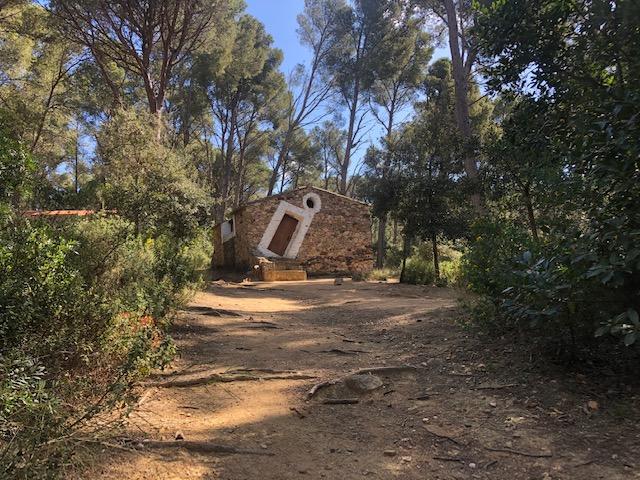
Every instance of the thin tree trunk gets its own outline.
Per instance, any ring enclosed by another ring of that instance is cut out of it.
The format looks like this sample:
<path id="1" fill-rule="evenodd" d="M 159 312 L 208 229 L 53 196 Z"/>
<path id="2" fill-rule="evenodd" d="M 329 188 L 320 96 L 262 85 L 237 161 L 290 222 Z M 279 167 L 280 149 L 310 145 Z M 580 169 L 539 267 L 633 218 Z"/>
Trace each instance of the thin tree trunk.
<path id="1" fill-rule="evenodd" d="M 406 233 L 404 237 L 403 247 L 402 260 L 402 264 L 400 276 L 400 283 L 405 283 L 406 266 L 406 262 L 408 257 L 411 246 L 411 242 Z"/>
<path id="2" fill-rule="evenodd" d="M 440 272 L 439 257 L 437 243 L 437 237 L 435 233 L 433 233 L 431 237 L 433 256 L 433 260 L 435 276 L 435 280 L 438 281 L 440 277 Z"/>
<path id="3" fill-rule="evenodd" d="M 398 230 L 398 224 L 397 219 L 394 219 L 393 222 L 393 234 L 392 239 L 394 246 L 397 242 Z"/>
<path id="4" fill-rule="evenodd" d="M 387 214 L 383 214 L 379 219 L 378 223 L 377 242 L 377 247 L 376 268 L 383 268 L 384 264 L 386 248 L 386 234 L 387 218 Z"/>
<path id="5" fill-rule="evenodd" d="M 388 122 L 386 126 L 386 139 L 387 149 L 384 167 L 382 171 L 382 178 L 385 179 L 388 174 L 389 167 L 390 169 L 393 152 L 391 147 L 395 109 L 395 94 L 389 110 Z M 386 255 L 386 246 L 387 248 L 386 236 L 387 218 L 388 214 L 384 211 L 379 220 L 377 247 L 376 267 L 383 268 Z"/>
<path id="6" fill-rule="evenodd" d="M 354 89 L 354 93 L 350 110 L 347 140 L 343 161 L 340 166 L 340 174 L 339 193 L 343 195 L 347 195 L 348 187 L 348 172 L 353 145 L 353 140 L 360 90 L 360 82 L 358 77 L 355 81 Z"/>
<path id="7" fill-rule="evenodd" d="M 74 187 L 75 195 L 77 196 L 79 192 L 78 170 L 79 156 L 79 134 L 77 129 L 76 132 L 75 146 L 74 165 Z"/>
<path id="8" fill-rule="evenodd" d="M 276 185 L 278 178 L 280 169 L 283 168 L 285 160 L 289 150 L 291 138 L 293 130 L 289 129 L 285 135 L 285 137 L 282 148 L 278 154 L 278 158 L 275 166 L 271 174 L 268 187 L 268 196 L 272 195 Z"/>

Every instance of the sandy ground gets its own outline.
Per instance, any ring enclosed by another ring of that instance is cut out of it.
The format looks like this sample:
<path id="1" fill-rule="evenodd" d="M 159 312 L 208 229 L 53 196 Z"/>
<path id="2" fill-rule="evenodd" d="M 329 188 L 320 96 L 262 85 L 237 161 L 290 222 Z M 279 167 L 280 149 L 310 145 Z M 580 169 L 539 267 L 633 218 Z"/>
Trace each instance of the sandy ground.
<path id="1" fill-rule="evenodd" d="M 638 399 L 629 388 L 612 380 L 606 387 L 590 385 L 587 377 L 534 367 L 526 351 L 507 342 L 488 343 L 458 325 L 457 293 L 453 290 L 401 285 L 346 282 L 339 286 L 325 279 L 310 282 L 248 285 L 212 283 L 179 318 L 172 332 L 181 353 L 170 369 L 151 378 L 139 406 L 129 419 L 127 445 L 144 445 L 143 439 L 211 442 L 250 451 L 246 453 L 198 453 L 175 447 L 129 451 L 105 448 L 96 452 L 89 467 L 72 478 L 111 479 L 208 479 L 243 480 L 328 479 L 605 479 L 640 478 L 638 411 Z M 362 368 L 411 365 L 416 369 L 377 372 L 384 385 L 371 393 L 357 394 L 340 383 L 320 390 L 311 400 L 306 397 L 312 386 L 322 381 L 337 380 Z M 352 404 L 326 404 L 335 399 L 359 402 Z"/>

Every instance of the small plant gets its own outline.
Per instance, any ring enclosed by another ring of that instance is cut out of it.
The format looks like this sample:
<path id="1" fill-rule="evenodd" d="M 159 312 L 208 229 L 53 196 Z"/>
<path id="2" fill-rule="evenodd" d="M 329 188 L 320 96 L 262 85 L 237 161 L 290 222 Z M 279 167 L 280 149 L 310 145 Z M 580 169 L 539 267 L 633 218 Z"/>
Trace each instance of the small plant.
<path id="1" fill-rule="evenodd" d="M 390 279 L 399 277 L 399 273 L 397 269 L 387 268 L 383 268 L 381 269 L 375 269 L 370 272 L 366 278 L 370 281 L 386 281 Z"/>

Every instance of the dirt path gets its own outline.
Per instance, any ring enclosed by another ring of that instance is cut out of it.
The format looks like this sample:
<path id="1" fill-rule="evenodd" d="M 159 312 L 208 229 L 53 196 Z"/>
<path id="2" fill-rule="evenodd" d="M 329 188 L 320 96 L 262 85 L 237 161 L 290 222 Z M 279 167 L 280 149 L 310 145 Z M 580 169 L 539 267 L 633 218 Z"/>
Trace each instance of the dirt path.
<path id="1" fill-rule="evenodd" d="M 599 395 L 580 377 L 568 379 L 512 367 L 523 358 L 506 345 L 486 345 L 454 323 L 461 313 L 456 306 L 456 293 L 451 290 L 386 284 L 316 281 L 305 283 L 244 285 L 215 283 L 196 297 L 190 309 L 182 314 L 173 332 L 181 353 L 171 370 L 153 378 L 140 406 L 130 418 L 130 435 L 139 439 L 201 441 L 232 446 L 261 454 L 196 453 L 180 448 L 154 449 L 143 447 L 134 452 L 106 451 L 81 478 L 269 480 L 300 479 L 541 479 L 640 478 L 633 449 L 640 445 L 639 432 L 625 408 L 637 412 L 637 399 L 617 385 Z M 306 393 L 317 382 L 338 379 L 357 369 L 411 364 L 417 369 L 377 373 L 384 385 L 369 394 L 357 393 L 341 383 L 322 389 L 309 401 Z M 355 404 L 325 404 L 335 399 L 359 402 Z M 608 411 L 614 404 L 607 395 L 614 398 L 619 417 Z"/>

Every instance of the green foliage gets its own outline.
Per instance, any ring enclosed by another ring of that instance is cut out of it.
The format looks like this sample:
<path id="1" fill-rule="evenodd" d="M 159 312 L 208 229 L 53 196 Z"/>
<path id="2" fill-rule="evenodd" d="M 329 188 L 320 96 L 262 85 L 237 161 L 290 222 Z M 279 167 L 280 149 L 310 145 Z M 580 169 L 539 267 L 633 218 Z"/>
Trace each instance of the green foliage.
<path id="1" fill-rule="evenodd" d="M 154 239 L 137 236 L 133 223 L 116 216 L 99 217 L 55 224 L 30 224 L 22 220 L 0 231 L 0 270 L 6 274 L 0 276 L 0 385 L 0 443 L 9 442 L 0 465 L 0 477 L 12 470 L 17 478 L 35 478 L 47 475 L 53 476 L 67 452 L 63 438 L 71 437 L 93 417 L 115 405 L 127 402 L 129 386 L 154 368 L 163 367 L 176 351 L 166 332 L 172 310 L 180 306 L 199 279 L 201 271 L 208 261 L 211 247 L 204 231 L 192 238 L 178 239 L 163 235 Z"/>
<path id="2" fill-rule="evenodd" d="M 115 209 L 120 214 L 133 222 L 138 233 L 145 232 L 152 235 L 167 233 L 180 237 L 189 237 L 195 232 L 201 219 L 205 218 L 209 207 L 204 193 L 193 180 L 195 173 L 177 153 L 156 141 L 153 120 L 150 116 L 131 110 L 118 111 L 109 123 L 104 126 L 99 136 L 106 183 L 103 191 L 106 207 Z"/>
<path id="3" fill-rule="evenodd" d="M 534 244 L 529 234 L 522 224 L 502 219 L 493 221 L 487 220 L 477 222 L 472 228 L 470 246 L 463 256 L 461 270 L 465 282 L 473 292 L 489 295 L 498 295 L 511 283 L 513 276 L 511 268 L 513 259 L 534 248 Z"/>
<path id="4" fill-rule="evenodd" d="M 640 94 L 637 82 L 632 81 L 640 71 L 640 61 L 635 53 L 640 46 L 635 19 L 640 13 L 638 2 L 625 1 L 613 3 L 601 0 L 583 4 L 553 0 L 538 0 L 530 2 L 478 2 L 477 30 L 484 55 L 491 58 L 490 83 L 494 91 L 508 91 L 508 98 L 516 98 L 515 107 L 505 123 L 503 135 L 489 154 L 498 164 L 517 154 L 519 165 L 509 162 L 515 189 L 526 195 L 528 186 L 536 197 L 532 204 L 540 218 L 546 218 L 543 234 L 538 242 L 528 241 L 520 231 L 473 244 L 465 265 L 475 289 L 491 295 L 500 307 L 500 315 L 520 328 L 535 328 L 540 335 L 575 345 L 589 343 L 595 334 L 602 342 L 605 333 L 615 334 L 627 346 L 635 344 L 639 329 L 637 314 L 639 310 L 640 252 L 636 247 L 640 228 L 640 212 L 637 201 L 640 191 L 638 102 Z M 497 259 L 490 249 L 505 251 Z"/>
<path id="5" fill-rule="evenodd" d="M 425 259 L 418 256 L 415 256 L 407 259 L 402 281 L 409 284 L 426 285 L 432 285 L 436 279 L 433 263 L 431 260 Z"/>
<path id="6" fill-rule="evenodd" d="M 444 260 L 440 262 L 440 280 L 443 286 L 461 286 L 463 283 L 462 272 L 462 268 L 460 259 Z"/>
<path id="7" fill-rule="evenodd" d="M 19 205 L 24 198 L 29 193 L 31 180 L 30 175 L 32 175 L 35 169 L 35 163 L 32 157 L 22 143 L 8 134 L 5 124 L 0 111 L 0 215 L 2 215 L 3 205 Z"/>
<path id="8" fill-rule="evenodd" d="M 380 269 L 374 269 L 368 274 L 367 279 L 371 281 L 386 281 L 393 278 L 398 278 L 399 274 L 398 269 L 386 268 Z"/>

